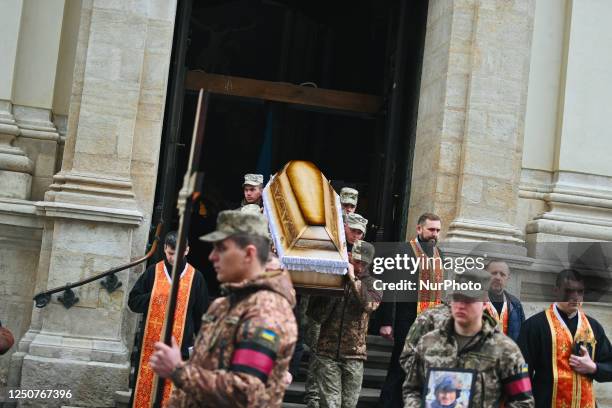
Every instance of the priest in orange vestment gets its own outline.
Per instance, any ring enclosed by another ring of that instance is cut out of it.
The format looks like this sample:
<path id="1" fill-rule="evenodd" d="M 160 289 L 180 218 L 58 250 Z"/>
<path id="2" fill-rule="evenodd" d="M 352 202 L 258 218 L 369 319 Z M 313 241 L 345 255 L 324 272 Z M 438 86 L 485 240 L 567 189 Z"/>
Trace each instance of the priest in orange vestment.
<path id="1" fill-rule="evenodd" d="M 600 382 L 612 381 L 612 347 L 600 323 L 584 313 L 581 306 L 584 298 L 585 286 L 583 277 L 575 270 L 570 269 L 560 272 L 556 279 L 555 292 L 557 300 L 544 311 L 537 314 L 526 320 L 521 330 L 518 342 L 529 369 L 536 408 L 596 408 L 596 398 L 594 393 L 593 380 Z"/>
<path id="2" fill-rule="evenodd" d="M 138 279 L 129 295 L 128 306 L 133 312 L 141 313 L 145 316 L 136 368 L 136 384 L 132 392 L 133 408 L 148 408 L 155 393 L 154 386 L 154 373 L 148 362 L 154 350 L 153 346 L 156 342 L 161 341 L 164 320 L 171 287 L 171 275 L 174 262 L 178 262 L 178 270 L 181 274 L 173 330 L 173 336 L 181 347 L 182 358 L 186 360 L 189 356 L 189 349 L 193 346 L 195 335 L 199 332 L 201 324 L 201 318 L 208 306 L 208 297 L 206 285 L 202 274 L 191 265 L 185 261 L 189 246 L 181 258 L 176 253 L 177 237 L 176 232 L 171 232 L 166 235 L 164 243 L 164 251 L 165 259 L 149 267 Z M 171 382 L 166 382 L 164 393 L 164 402 L 168 399 L 171 391 Z"/>

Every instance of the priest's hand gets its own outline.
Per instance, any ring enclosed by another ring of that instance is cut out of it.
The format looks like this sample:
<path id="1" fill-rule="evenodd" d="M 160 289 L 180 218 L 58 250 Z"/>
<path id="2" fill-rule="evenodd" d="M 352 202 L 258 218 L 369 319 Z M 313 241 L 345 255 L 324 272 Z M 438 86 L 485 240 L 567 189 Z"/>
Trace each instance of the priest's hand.
<path id="1" fill-rule="evenodd" d="M 172 341 L 172 348 L 162 342 L 156 342 L 154 345 L 155 351 L 149 361 L 151 367 L 157 375 L 163 378 L 168 378 L 171 374 L 181 362 L 182 360 L 180 349 L 173 336 Z"/>
<path id="2" fill-rule="evenodd" d="M 597 369 L 596 363 L 592 361 L 588 353 L 588 350 L 583 346 L 580 347 L 581 354 L 580 356 L 572 355 L 570 356 L 569 363 L 570 367 L 576 372 L 583 375 L 590 374 L 594 374 Z"/>

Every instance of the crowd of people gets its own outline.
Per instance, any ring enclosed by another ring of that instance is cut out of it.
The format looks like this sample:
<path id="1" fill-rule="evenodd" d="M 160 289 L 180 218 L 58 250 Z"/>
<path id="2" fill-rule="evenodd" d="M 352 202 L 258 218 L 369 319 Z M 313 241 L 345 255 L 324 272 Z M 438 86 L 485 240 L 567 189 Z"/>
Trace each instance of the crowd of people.
<path id="1" fill-rule="evenodd" d="M 507 290 L 511 269 L 504 260 L 489 261 L 484 269 L 471 269 L 461 273 L 441 269 L 442 262 L 423 263 L 411 276 L 418 280 L 439 281 L 447 275 L 459 282 L 475 282 L 481 285 L 458 288 L 446 294 L 439 290 L 419 290 L 416 302 L 401 302 L 375 289 L 370 269 L 376 252 L 374 246 L 364 240 L 368 220 L 358 214 L 358 190 L 343 187 L 340 193 L 349 264 L 342 296 L 301 296 L 302 305 L 307 302 L 306 321 L 300 324 L 295 291 L 288 273 L 282 269 L 271 247 L 268 225 L 262 213 L 263 176 L 248 173 L 243 186 L 244 199 L 240 208 L 219 213 L 216 230 L 199 238 L 214 245 L 209 257 L 224 293 L 209 304 L 205 281 L 200 273 L 185 261 L 189 248 L 182 254 L 176 254 L 176 233 L 169 233 L 164 240 L 165 259 L 147 269 L 135 284 L 128 298 L 131 311 L 144 314 L 136 385 L 133 392 L 133 407 L 148 407 L 155 388 L 154 376 L 165 379 L 164 406 L 174 407 L 217 406 L 246 407 L 281 407 L 284 394 L 301 360 L 303 338 L 310 349 L 304 401 L 308 407 L 356 408 L 362 385 L 369 319 L 376 312 L 380 326 L 377 333 L 392 344 L 392 352 L 379 402 L 380 407 L 555 407 L 596 408 L 593 381 L 612 381 L 612 347 L 600 323 L 582 311 L 586 281 L 579 271 L 569 269 L 559 272 L 554 287 L 555 301 L 544 311 L 526 319 L 520 300 Z M 443 222 L 436 214 L 426 213 L 418 219 L 415 237 L 406 244 L 412 257 L 444 258 L 437 244 Z M 172 346 L 159 342 L 170 286 L 170 272 L 175 262 L 181 273 Z"/>

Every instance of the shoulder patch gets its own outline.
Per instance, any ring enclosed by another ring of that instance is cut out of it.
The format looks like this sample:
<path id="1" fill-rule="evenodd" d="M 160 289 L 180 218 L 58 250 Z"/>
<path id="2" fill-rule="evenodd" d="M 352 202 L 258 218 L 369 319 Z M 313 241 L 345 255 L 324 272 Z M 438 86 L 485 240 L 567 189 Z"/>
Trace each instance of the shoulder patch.
<path id="1" fill-rule="evenodd" d="M 254 329 L 253 335 L 238 343 L 235 348 L 230 367 L 230 371 L 239 372 L 255 376 L 260 379 L 263 383 L 267 382 L 268 377 L 276 362 L 276 356 L 279 346 L 280 338 L 278 334 L 270 328 L 258 327 Z"/>
<path id="2" fill-rule="evenodd" d="M 268 328 L 259 327 L 255 329 L 254 334 L 251 340 L 255 343 L 259 344 L 264 347 L 268 348 L 276 352 L 278 351 L 279 341 L 279 335 L 274 331 Z"/>

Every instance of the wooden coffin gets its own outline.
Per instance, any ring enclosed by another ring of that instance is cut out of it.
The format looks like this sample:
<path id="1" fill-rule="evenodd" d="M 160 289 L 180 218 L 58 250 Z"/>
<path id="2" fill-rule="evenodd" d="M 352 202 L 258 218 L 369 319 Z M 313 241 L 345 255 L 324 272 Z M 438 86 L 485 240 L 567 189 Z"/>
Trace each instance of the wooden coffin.
<path id="1" fill-rule="evenodd" d="M 294 285 L 299 288 L 341 288 L 348 263 L 341 207 L 339 197 L 323 174 L 313 163 L 305 161 L 291 161 L 273 177 L 264 189 L 263 196 L 265 213 L 268 220 L 273 241 L 282 265 L 290 271 Z"/>

